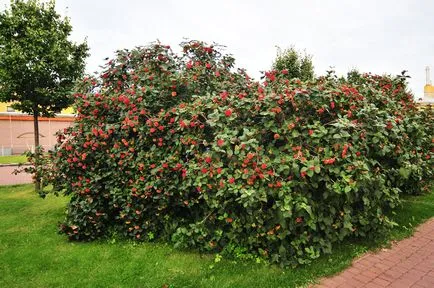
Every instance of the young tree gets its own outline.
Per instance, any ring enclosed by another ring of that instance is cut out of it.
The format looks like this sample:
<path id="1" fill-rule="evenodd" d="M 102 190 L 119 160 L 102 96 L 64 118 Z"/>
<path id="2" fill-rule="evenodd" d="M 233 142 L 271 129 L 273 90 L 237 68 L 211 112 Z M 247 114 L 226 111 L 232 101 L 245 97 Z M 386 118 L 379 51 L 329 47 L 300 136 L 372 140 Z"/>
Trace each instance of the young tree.
<path id="1" fill-rule="evenodd" d="M 67 39 L 71 33 L 72 27 L 68 18 L 63 18 L 55 11 L 55 1 L 44 3 L 34 0 L 25 1 L 21 0 L 11 0 L 10 10 L 0 11 L 0 101 L 13 101 L 13 107 L 18 110 L 33 115 L 34 121 L 34 137 L 36 156 L 38 158 L 39 135 L 38 116 L 51 117 L 70 105 L 72 100 L 69 93 L 76 79 L 81 76 L 85 67 L 85 59 L 88 55 L 88 46 L 86 42 L 77 44 Z M 35 188 L 39 190 L 38 180 Z"/>
<path id="2" fill-rule="evenodd" d="M 312 61 L 312 56 L 305 53 L 303 55 L 299 52 L 293 47 L 283 50 L 279 47 L 277 47 L 277 55 L 271 67 L 275 70 L 287 70 L 288 72 L 287 77 L 290 79 L 294 78 L 298 78 L 301 80 L 309 80 L 313 79 L 314 75 L 314 67 Z"/>

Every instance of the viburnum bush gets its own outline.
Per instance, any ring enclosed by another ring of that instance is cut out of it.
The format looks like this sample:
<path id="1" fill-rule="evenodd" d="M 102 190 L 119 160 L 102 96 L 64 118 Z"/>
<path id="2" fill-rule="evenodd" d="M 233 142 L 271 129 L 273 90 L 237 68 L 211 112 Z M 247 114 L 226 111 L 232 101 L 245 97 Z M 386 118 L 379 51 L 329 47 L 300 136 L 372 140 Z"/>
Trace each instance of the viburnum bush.
<path id="1" fill-rule="evenodd" d="M 351 236 L 370 236 L 393 225 L 386 214 L 398 205 L 400 193 L 419 193 L 429 188 L 429 180 L 432 176 L 433 136 L 433 115 L 430 109 L 418 110 L 412 97 L 406 90 L 405 79 L 401 77 L 378 76 L 353 72 L 347 78 L 338 78 L 332 74 L 307 82 L 287 79 L 285 70 L 266 72 L 264 82 L 252 81 L 243 70 L 233 72 L 234 58 L 222 53 L 219 46 L 196 41 L 181 43 L 183 55 L 175 55 L 168 46 L 157 43 L 131 50 L 118 51 L 116 58 L 108 62 L 98 78 L 85 78 L 77 88 L 75 105 L 78 115 L 74 125 L 58 135 L 58 144 L 51 154 L 53 171 L 49 176 L 56 189 L 71 197 L 66 218 L 60 228 L 71 240 L 92 240 L 115 232 L 137 241 L 158 239 L 172 243 L 178 247 L 190 247 L 204 251 L 221 251 L 228 247 L 236 247 L 283 265 L 306 263 L 331 250 L 332 244 Z"/>

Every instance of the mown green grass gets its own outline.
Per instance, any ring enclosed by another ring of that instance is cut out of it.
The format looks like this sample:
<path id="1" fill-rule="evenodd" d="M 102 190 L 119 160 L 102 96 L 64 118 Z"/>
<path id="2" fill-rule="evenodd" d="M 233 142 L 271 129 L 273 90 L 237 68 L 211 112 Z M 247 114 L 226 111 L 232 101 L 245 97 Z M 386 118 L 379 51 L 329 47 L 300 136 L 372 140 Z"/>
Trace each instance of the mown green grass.
<path id="1" fill-rule="evenodd" d="M 322 257 L 310 265 L 292 269 L 283 269 L 273 266 L 224 259 L 214 264 L 214 256 L 176 250 L 167 245 L 151 243 L 137 244 L 125 241 L 118 242 L 102 241 L 90 243 L 69 243 L 64 236 L 57 234 L 56 224 L 63 219 L 66 198 L 50 196 L 45 199 L 39 198 L 33 191 L 33 185 L 21 185 L 19 186 L 0 186 L 0 287 L 175 287 L 303 287 L 326 275 L 330 275 L 342 270 L 350 264 L 353 258 L 369 250 L 384 244 L 386 240 L 396 240 L 411 235 L 414 226 L 434 216 L 434 194 L 416 197 L 407 198 L 394 217 L 399 225 L 388 236 L 372 241 L 348 241 L 334 247 L 333 254 Z"/>
<path id="2" fill-rule="evenodd" d="M 13 164 L 20 163 L 26 163 L 27 161 L 27 157 L 24 155 L 11 155 L 9 156 L 0 156 L 0 164 L 10 164 L 15 163 Z"/>

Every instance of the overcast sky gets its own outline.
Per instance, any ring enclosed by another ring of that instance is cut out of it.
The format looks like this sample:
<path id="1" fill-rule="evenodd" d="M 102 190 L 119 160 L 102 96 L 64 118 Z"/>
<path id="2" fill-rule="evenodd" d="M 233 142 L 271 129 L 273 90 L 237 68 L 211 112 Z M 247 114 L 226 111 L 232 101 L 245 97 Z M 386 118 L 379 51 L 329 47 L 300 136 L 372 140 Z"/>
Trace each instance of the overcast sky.
<path id="1" fill-rule="evenodd" d="M 56 0 L 59 13 L 70 17 L 73 27 L 72 40 L 81 41 L 86 37 L 91 50 L 87 63 L 87 72 L 93 72 L 103 63 L 103 58 L 112 56 L 115 49 L 132 48 L 138 45 L 143 45 L 158 39 L 165 44 L 176 46 L 185 38 L 217 42 L 226 46 L 226 51 L 234 55 L 238 67 L 246 68 L 253 77 L 258 78 L 260 70 L 269 69 L 276 52 L 276 45 L 285 48 L 292 45 L 313 55 L 316 75 L 323 74 L 332 66 L 340 75 L 354 68 L 364 72 L 399 74 L 403 69 L 408 70 L 411 76 L 410 87 L 417 97 L 422 97 L 425 80 L 425 66 L 429 65 L 434 71 L 434 1 L 430 0 L 381 0 L 327 0 L 269 1 L 247 0 L 196 1 L 158 0 L 147 1 L 133 0 Z M 9 1 L 0 0 L 2 10 Z"/>

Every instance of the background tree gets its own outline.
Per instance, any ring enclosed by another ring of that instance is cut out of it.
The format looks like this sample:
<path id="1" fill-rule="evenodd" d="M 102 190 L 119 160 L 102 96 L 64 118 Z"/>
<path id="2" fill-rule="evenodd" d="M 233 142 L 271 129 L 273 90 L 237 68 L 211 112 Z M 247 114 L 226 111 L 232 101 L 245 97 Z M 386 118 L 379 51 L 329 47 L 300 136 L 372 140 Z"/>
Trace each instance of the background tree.
<path id="1" fill-rule="evenodd" d="M 286 74 L 289 79 L 296 78 L 303 80 L 309 80 L 313 79 L 314 75 L 314 67 L 312 61 L 312 56 L 308 54 L 299 52 L 293 47 L 283 50 L 279 47 L 277 47 L 277 55 L 272 65 L 272 69 L 280 71 L 283 70 L 287 70 L 289 74 Z"/>
<path id="2" fill-rule="evenodd" d="M 32 115 L 34 119 L 34 137 L 36 158 L 38 153 L 39 135 L 38 116 L 52 117 L 73 102 L 69 93 L 77 77 L 81 76 L 85 67 L 85 59 L 88 55 L 88 47 L 86 42 L 77 44 L 67 39 L 73 30 L 68 18 L 63 18 L 55 11 L 55 1 L 44 3 L 34 0 L 27 1 L 13 0 L 10 5 L 10 9 L 0 12 L 0 101 L 14 101 L 13 108 Z M 38 180 L 35 188 L 39 190 Z"/>

